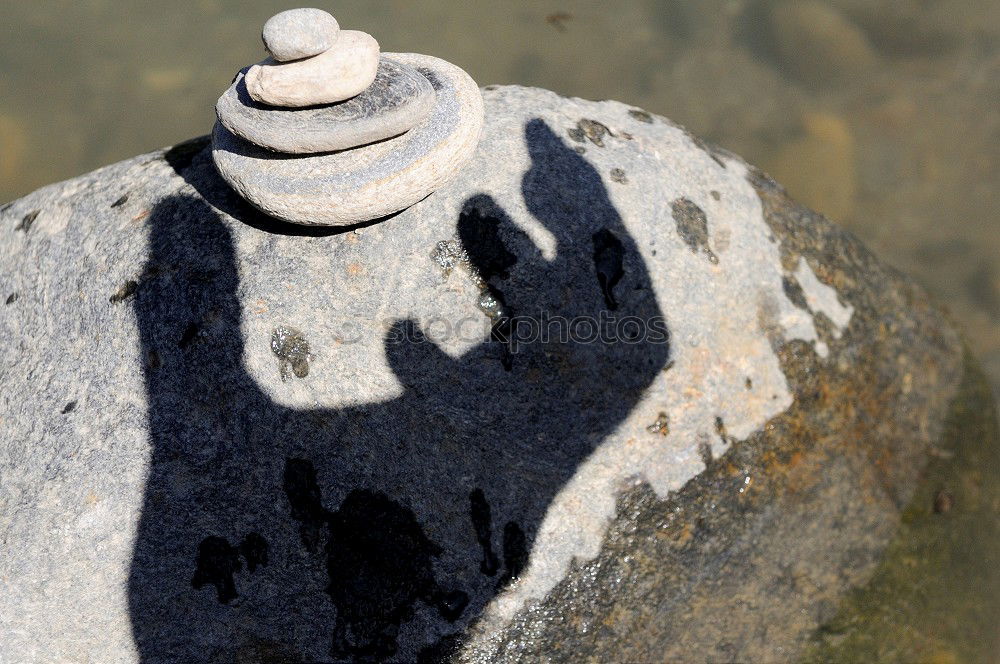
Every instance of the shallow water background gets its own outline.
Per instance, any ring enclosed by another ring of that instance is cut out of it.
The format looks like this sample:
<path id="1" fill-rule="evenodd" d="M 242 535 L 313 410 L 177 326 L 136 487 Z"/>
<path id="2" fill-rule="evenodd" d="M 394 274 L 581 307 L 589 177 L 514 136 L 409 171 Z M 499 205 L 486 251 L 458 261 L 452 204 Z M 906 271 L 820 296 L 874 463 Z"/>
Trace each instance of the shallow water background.
<path id="1" fill-rule="evenodd" d="M 509 83 L 543 86 L 568 95 L 618 99 L 667 116 L 767 170 L 800 199 L 851 229 L 879 254 L 923 283 L 958 319 L 997 389 L 1000 385 L 1000 6 L 996 0 L 599 0 L 549 1 L 344 0 L 312 3 L 332 11 L 344 27 L 372 32 L 386 51 L 414 51 L 442 56 L 466 68 L 480 84 Z M 0 33 L 0 201 L 15 198 L 44 184 L 210 131 L 214 102 L 238 68 L 264 57 L 258 31 L 269 15 L 297 4 L 272 0 L 192 0 L 177 4 L 148 0 L 3 0 Z"/>

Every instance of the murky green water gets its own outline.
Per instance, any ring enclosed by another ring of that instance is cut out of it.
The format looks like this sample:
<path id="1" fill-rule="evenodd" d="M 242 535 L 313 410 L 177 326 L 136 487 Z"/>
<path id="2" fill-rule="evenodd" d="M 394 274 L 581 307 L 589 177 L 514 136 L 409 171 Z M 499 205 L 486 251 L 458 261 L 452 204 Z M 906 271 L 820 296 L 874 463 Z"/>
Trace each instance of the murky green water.
<path id="1" fill-rule="evenodd" d="M 464 66 L 479 82 L 536 85 L 587 98 L 615 98 L 664 114 L 768 170 L 798 197 L 855 231 L 882 256 L 922 281 L 958 318 L 996 387 L 1000 385 L 1000 2 L 993 0 L 697 0 L 542 1 L 344 0 L 319 5 L 331 10 L 345 27 L 370 31 L 387 51 L 417 51 L 441 56 Z M 213 103 L 238 68 L 262 57 L 259 28 L 269 15 L 296 4 L 271 0 L 190 0 L 179 4 L 147 0 L 3 0 L 0 51 L 0 201 L 17 197 L 43 184 L 208 131 L 213 121 Z"/>

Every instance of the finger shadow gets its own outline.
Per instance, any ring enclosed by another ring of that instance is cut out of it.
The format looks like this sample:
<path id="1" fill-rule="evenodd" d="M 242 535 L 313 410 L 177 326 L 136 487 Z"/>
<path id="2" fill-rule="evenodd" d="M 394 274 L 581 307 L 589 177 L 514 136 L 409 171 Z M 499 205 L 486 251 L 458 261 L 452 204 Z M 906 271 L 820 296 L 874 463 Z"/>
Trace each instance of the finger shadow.
<path id="1" fill-rule="evenodd" d="M 626 417 L 669 358 L 667 343 L 606 343 L 570 338 L 526 341 L 515 356 L 488 340 L 455 359 L 427 340 L 412 322 L 402 320 L 386 335 L 386 356 L 404 391 L 387 402 L 303 411 L 277 404 L 246 374 L 233 232 L 244 222 L 259 232 L 284 232 L 283 226 L 245 220 L 246 209 L 215 175 L 205 144 L 166 157 L 200 195 L 177 195 L 162 200 L 151 213 L 148 262 L 134 299 L 147 389 L 150 461 L 128 586 L 133 635 L 142 661 L 366 661 L 447 659 L 488 602 L 525 571 L 538 529 L 552 500 L 594 449 Z M 660 315 L 645 266 L 597 172 L 540 120 L 528 122 L 524 132 L 532 162 L 521 187 L 529 210 L 559 241 L 557 257 L 547 262 L 497 201 L 483 195 L 469 198 L 454 225 L 473 272 L 504 301 L 507 316 L 541 317 L 551 312 L 595 318 L 608 308 L 609 290 L 619 310 L 640 318 Z M 618 248 L 610 258 L 595 249 L 595 236 L 613 236 Z M 482 359 L 499 354 L 508 360 L 503 369 Z M 607 277 L 608 263 L 621 272 L 612 285 Z"/>

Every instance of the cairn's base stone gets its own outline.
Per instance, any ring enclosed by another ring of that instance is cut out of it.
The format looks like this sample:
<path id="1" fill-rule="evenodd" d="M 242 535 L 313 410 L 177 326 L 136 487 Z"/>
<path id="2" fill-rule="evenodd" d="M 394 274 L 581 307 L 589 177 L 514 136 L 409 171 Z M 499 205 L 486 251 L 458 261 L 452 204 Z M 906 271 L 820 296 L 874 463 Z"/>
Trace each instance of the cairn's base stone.
<path id="1" fill-rule="evenodd" d="M 507 87 L 485 90 L 486 128 L 477 151 L 449 185 L 390 219 L 345 231 L 282 224 L 253 210 L 218 177 L 206 139 L 131 160 L 36 192 L 3 208 L 0 217 L 0 352 L 0 661 L 201 662 L 456 661 L 788 661 L 845 644 L 816 631 L 829 624 L 869 645 L 852 616 L 851 591 L 898 569 L 901 516 L 929 508 L 919 479 L 928 462 L 956 458 L 956 475 L 931 475 L 965 481 L 950 423 L 970 406 L 989 424 L 988 402 L 972 401 L 959 338 L 923 294 L 838 228 L 787 199 L 778 186 L 737 158 L 705 146 L 666 120 L 615 102 L 583 102 L 539 90 Z M 995 529 L 994 473 L 984 471 L 939 517 Z M 985 616 L 998 596 L 995 571 L 965 591 Z M 995 561 L 997 538 L 972 540 L 966 556 Z M 947 578 L 964 559 L 943 556 L 924 573 Z M 982 424 L 982 460 L 996 458 L 995 428 Z M 866 615 L 907 616 L 889 604 Z M 945 539 L 920 551 L 953 551 Z M 517 323 L 489 330 L 506 312 Z"/>

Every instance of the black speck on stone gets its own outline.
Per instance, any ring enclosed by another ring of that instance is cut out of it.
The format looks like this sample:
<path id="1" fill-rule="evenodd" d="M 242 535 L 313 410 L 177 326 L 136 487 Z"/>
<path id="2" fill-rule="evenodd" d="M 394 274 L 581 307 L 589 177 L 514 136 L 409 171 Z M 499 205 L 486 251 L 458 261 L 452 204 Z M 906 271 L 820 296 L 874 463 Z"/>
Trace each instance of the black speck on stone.
<path id="1" fill-rule="evenodd" d="M 629 115 L 633 118 L 641 122 L 649 124 L 653 124 L 653 118 L 651 114 L 644 110 L 640 109 L 629 109 Z"/>
<path id="2" fill-rule="evenodd" d="M 109 303 L 116 304 L 121 303 L 135 295 L 139 284 L 134 280 L 127 280 L 109 299 Z"/>
<path id="3" fill-rule="evenodd" d="M 699 206 L 689 199 L 683 197 L 671 202 L 672 214 L 675 221 L 678 234 L 694 253 L 703 252 L 711 263 L 716 264 L 719 260 L 709 247 L 709 240 L 706 214 Z"/>
<path id="4" fill-rule="evenodd" d="M 67 403 L 62 410 L 62 414 L 68 414 L 74 411 L 77 405 L 77 401 L 74 400 Z"/>
<path id="5" fill-rule="evenodd" d="M 18 231 L 28 232 L 42 210 L 34 210 L 24 216 L 15 228 Z"/>
<path id="6" fill-rule="evenodd" d="M 192 580 L 192 586 L 197 590 L 209 583 L 216 588 L 219 602 L 227 604 L 238 596 L 235 585 L 234 574 L 242 569 L 242 565 L 238 551 L 224 538 L 216 536 L 207 536 L 199 545 L 196 560 L 196 570 Z"/>
<path id="7" fill-rule="evenodd" d="M 15 292 L 12 293 L 6 298 L 5 303 L 7 305 L 11 305 L 19 299 L 19 294 Z"/>
<path id="8" fill-rule="evenodd" d="M 123 205 L 129 200 L 129 194 L 125 194 L 112 203 L 110 207 L 113 208 L 121 207 Z"/>
<path id="9" fill-rule="evenodd" d="M 617 302 L 614 296 L 614 288 L 624 275 L 624 248 L 620 240 L 608 229 L 602 229 L 593 235 L 592 241 L 594 249 L 593 258 L 598 280 L 608 310 L 617 310 Z"/>
<path id="10" fill-rule="evenodd" d="M 617 183 L 622 184 L 627 184 L 628 180 L 627 176 L 624 170 L 620 168 L 613 168 L 610 172 L 610 176 L 611 180 Z"/>

